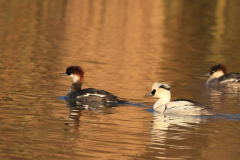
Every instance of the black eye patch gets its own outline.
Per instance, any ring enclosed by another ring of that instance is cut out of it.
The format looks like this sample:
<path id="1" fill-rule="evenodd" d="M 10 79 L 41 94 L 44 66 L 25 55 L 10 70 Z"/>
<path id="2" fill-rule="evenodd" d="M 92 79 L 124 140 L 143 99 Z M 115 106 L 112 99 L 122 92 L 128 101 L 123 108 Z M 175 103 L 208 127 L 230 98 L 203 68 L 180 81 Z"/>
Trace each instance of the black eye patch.
<path id="1" fill-rule="evenodd" d="M 70 76 L 72 73 L 72 71 L 71 70 L 68 70 L 67 69 L 66 74 Z"/>
<path id="2" fill-rule="evenodd" d="M 155 95 L 156 89 L 152 90 L 151 94 L 154 95 Z"/>
<path id="3" fill-rule="evenodd" d="M 217 71 L 212 70 L 210 73 L 211 75 L 215 72 Z"/>

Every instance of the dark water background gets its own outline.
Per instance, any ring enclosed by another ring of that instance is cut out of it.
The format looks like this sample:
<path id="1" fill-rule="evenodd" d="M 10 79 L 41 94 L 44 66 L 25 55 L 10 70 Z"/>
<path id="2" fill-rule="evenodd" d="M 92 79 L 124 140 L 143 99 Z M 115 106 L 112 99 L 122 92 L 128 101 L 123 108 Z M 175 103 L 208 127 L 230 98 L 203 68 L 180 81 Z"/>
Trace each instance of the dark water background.
<path id="1" fill-rule="evenodd" d="M 203 0 L 199 1 L 183 0 L 153 0 L 149 1 L 141 0 L 70 0 L 38 0 L 32 1 L 0 0 L 0 104 L 0 158 L 5 160 L 16 159 L 108 159 L 199 159 L 219 160 L 239 159 L 240 155 L 240 123 L 239 119 L 240 107 L 240 96 L 238 91 L 224 91 L 205 87 L 206 77 L 200 76 L 207 72 L 212 65 L 222 63 L 226 65 L 229 72 L 240 72 L 240 7 L 240 0 Z M 58 76 L 68 65 L 81 65 L 86 71 L 83 88 L 91 87 L 106 90 L 128 101 L 150 105 L 146 107 L 123 105 L 113 108 L 107 108 L 100 111 L 84 110 L 82 111 L 66 107 L 66 102 L 56 98 L 65 95 L 71 83 L 71 78 Z M 164 117 L 144 111 L 152 106 L 156 99 L 143 97 L 146 93 L 150 92 L 152 84 L 157 81 L 164 82 L 172 86 L 172 99 L 184 98 L 193 100 L 212 107 L 225 114 L 225 117 L 213 117 L 204 119 L 199 117 Z"/>

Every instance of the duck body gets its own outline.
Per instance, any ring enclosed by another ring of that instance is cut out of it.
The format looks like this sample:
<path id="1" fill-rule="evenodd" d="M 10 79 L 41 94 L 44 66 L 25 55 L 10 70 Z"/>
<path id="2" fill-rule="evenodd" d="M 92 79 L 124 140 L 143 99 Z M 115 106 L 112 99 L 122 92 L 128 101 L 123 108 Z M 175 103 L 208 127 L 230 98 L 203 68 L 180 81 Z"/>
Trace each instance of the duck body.
<path id="1" fill-rule="evenodd" d="M 67 93 L 67 100 L 71 102 L 85 102 L 83 103 L 92 102 L 109 103 L 118 103 L 122 102 L 114 95 L 106 91 L 102 90 L 100 90 L 92 88 L 86 88 L 88 89 L 78 90 L 75 92 L 73 92 L 71 91 Z"/>
<path id="2" fill-rule="evenodd" d="M 67 95 L 66 95 L 68 103 L 68 104 L 73 105 L 77 105 L 82 104 L 80 105 L 86 104 L 90 102 L 105 103 L 120 103 L 125 102 L 118 99 L 118 97 L 106 91 L 92 88 L 82 89 L 82 85 L 84 74 L 84 73 L 83 69 L 79 66 L 70 66 L 66 68 L 66 72 L 59 75 L 61 75 L 68 76 L 73 78 L 73 82 L 68 91 Z"/>
<path id="3" fill-rule="evenodd" d="M 159 112 L 160 112 L 163 114 L 167 114 L 186 115 L 215 115 L 217 114 L 216 110 L 212 109 L 212 108 L 196 102 L 189 100 L 183 99 L 179 99 L 172 101 L 170 101 L 171 96 L 170 89 L 170 85 L 157 82 L 153 84 L 152 88 L 152 92 L 151 92 L 145 95 L 148 96 L 152 96 L 156 98 L 159 98 L 155 103 L 153 106 L 153 110 Z"/>
<path id="4" fill-rule="evenodd" d="M 184 115 L 215 115 L 216 113 L 217 112 L 213 109 L 209 107 L 199 103 L 192 101 L 184 99 L 178 99 L 176 100 L 175 100 L 163 105 L 164 106 L 155 106 L 154 108 L 155 111 L 159 111 L 162 112 L 162 107 L 165 108 L 163 112 L 163 114 L 167 114 Z"/>
<path id="5" fill-rule="evenodd" d="M 205 76 L 209 76 L 208 81 L 207 79 L 206 85 L 213 86 L 223 86 L 227 87 L 240 88 L 240 73 L 229 73 L 227 74 L 225 65 L 219 64 L 218 65 L 212 66 L 209 73 L 202 75 Z"/>
<path id="6" fill-rule="evenodd" d="M 236 88 L 240 88 L 240 73 L 228 73 L 230 74 L 226 74 L 218 78 L 213 79 L 208 81 L 206 84 L 212 86 L 210 85 L 215 86 L 223 86 Z"/>

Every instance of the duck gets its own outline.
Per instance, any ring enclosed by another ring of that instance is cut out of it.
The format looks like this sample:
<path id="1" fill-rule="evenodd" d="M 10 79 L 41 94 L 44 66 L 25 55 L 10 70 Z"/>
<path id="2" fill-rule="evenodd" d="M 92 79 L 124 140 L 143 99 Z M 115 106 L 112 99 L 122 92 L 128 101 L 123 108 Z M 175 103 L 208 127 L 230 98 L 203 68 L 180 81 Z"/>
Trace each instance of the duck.
<path id="1" fill-rule="evenodd" d="M 82 89 L 82 85 L 84 77 L 84 73 L 85 73 L 81 66 L 70 66 L 66 68 L 66 72 L 59 74 L 62 76 L 67 76 L 72 78 L 73 80 L 72 84 L 69 89 L 66 96 L 66 100 L 72 105 L 80 105 L 92 102 L 96 102 L 108 104 L 111 103 L 122 103 L 127 101 L 125 101 L 119 100 L 119 98 L 111 93 L 106 91 L 93 88 L 90 88 Z"/>
<path id="2" fill-rule="evenodd" d="M 206 85 L 225 86 L 237 88 L 240 88 L 240 73 L 227 73 L 227 71 L 225 65 L 221 64 L 217 64 L 219 65 L 215 65 L 210 68 L 210 72 L 207 73 L 202 76 L 207 76 L 209 77 L 207 81 L 206 80 Z"/>
<path id="3" fill-rule="evenodd" d="M 172 101 L 170 101 L 171 97 L 171 93 L 170 90 L 171 86 L 170 85 L 158 82 L 155 82 L 152 87 L 152 91 L 144 96 L 151 96 L 159 99 L 154 103 L 153 108 L 154 111 L 159 112 L 165 115 L 165 114 L 180 115 L 216 115 L 217 113 L 217 111 L 216 110 L 212 108 L 196 102 L 189 100 L 183 99 L 179 99 Z"/>

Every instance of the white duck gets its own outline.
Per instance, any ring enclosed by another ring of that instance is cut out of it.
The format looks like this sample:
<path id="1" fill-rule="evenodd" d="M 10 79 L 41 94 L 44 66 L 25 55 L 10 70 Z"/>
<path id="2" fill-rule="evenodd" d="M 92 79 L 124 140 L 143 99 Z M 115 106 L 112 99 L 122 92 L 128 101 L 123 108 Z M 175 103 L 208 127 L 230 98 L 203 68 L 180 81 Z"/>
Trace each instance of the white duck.
<path id="1" fill-rule="evenodd" d="M 181 99 L 175 100 L 170 102 L 171 95 L 170 90 L 170 85 L 157 82 L 153 84 L 151 92 L 145 95 L 146 96 L 152 96 L 156 98 L 159 98 L 155 103 L 153 106 L 154 111 L 160 112 L 164 114 L 169 114 L 188 115 L 215 115 L 217 114 L 216 110 L 213 109 L 207 106 L 189 100 Z"/>

